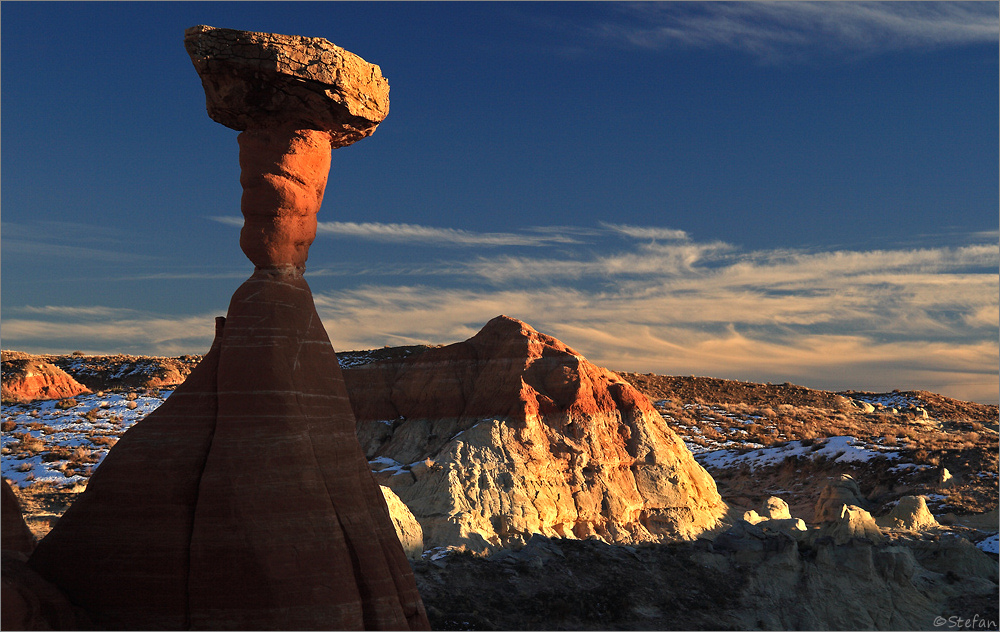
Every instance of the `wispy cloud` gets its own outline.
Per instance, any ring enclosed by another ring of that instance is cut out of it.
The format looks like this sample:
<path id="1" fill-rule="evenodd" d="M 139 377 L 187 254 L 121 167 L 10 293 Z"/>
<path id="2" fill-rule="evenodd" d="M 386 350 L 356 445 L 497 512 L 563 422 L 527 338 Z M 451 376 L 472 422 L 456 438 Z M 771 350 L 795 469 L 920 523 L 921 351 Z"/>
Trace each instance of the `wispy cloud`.
<path id="1" fill-rule="evenodd" d="M 850 55 L 864 55 L 880 51 L 997 42 L 999 25 L 997 3 L 981 2 L 776 2 L 636 3 L 622 6 L 615 19 L 594 28 L 601 37 L 644 48 L 655 49 L 677 47 L 713 48 L 721 47 L 744 51 L 761 59 L 773 61 L 805 56 L 821 51 Z"/>
<path id="2" fill-rule="evenodd" d="M 454 290 L 424 286 L 373 286 L 317 295 L 317 305 L 335 347 L 341 350 L 371 348 L 387 344 L 447 343 L 469 338 L 489 319 L 501 313 L 525 320 L 541 331 L 554 335 L 596 362 L 615 369 L 670 374 L 691 374 L 759 381 L 791 381 L 819 388 L 888 390 L 894 388 L 923 388 L 978 401 L 996 401 L 997 393 L 995 320 L 990 325 L 991 306 L 967 310 L 973 319 L 980 318 L 980 335 L 953 335 L 966 324 L 959 320 L 947 327 L 918 307 L 901 306 L 873 319 L 869 310 L 886 302 L 881 300 L 840 306 L 830 315 L 821 311 L 838 304 L 836 298 L 798 304 L 792 296 L 761 301 L 759 296 L 709 290 L 701 294 L 661 292 L 591 292 L 568 288 L 550 288 L 546 290 Z M 966 288 L 965 299 L 997 283 L 995 279 Z M 920 333 L 905 330 L 916 326 Z"/>
<path id="3" fill-rule="evenodd" d="M 579 243 L 578 239 L 554 230 L 537 227 L 525 233 L 497 232 L 478 232 L 452 228 L 434 227 L 404 223 L 348 222 L 319 222 L 317 226 L 317 236 L 344 237 L 387 243 L 427 244 L 437 246 L 449 245 L 461 247 L 542 246 L 552 244 L 566 244 Z M 212 220 L 229 225 L 243 226 L 243 219 L 236 217 L 211 217 Z"/>
<path id="4" fill-rule="evenodd" d="M 648 227 L 609 223 L 601 222 L 601 226 L 612 232 L 619 233 L 625 236 L 637 239 L 660 240 L 688 240 L 689 236 L 686 231 L 661 227 Z"/>
<path id="5" fill-rule="evenodd" d="M 218 314 L 178 317 L 162 314 L 154 314 L 132 309 L 97 306 L 28 306 L 11 310 L 22 317 L 3 318 L 2 329 L 4 347 L 39 353 L 66 353 L 73 350 L 81 350 L 88 353 L 128 353 L 162 355 L 167 356 L 188 353 L 204 353 L 210 345 L 214 334 L 214 316 Z"/>
<path id="6" fill-rule="evenodd" d="M 66 258 L 120 262 L 148 260 L 152 258 L 120 247 L 128 238 L 119 228 L 97 226 L 73 222 L 39 221 L 28 223 L 3 222 L 0 227 L 3 237 L 4 254 L 44 258 Z"/>
<path id="7" fill-rule="evenodd" d="M 824 388 L 926 388 L 981 401 L 996 401 L 997 385 L 1000 247 L 994 244 L 895 250 L 812 252 L 787 250 L 742 252 L 731 245 L 674 242 L 645 244 L 622 253 L 573 259 L 484 256 L 466 269 L 491 281 L 494 288 L 456 289 L 432 285 L 378 285 L 317 295 L 317 304 L 337 349 L 350 349 L 394 344 L 445 343 L 467 338 L 492 317 L 506 312 L 560 338 L 598 362 L 620 369 L 764 380 L 793 380 Z"/>
<path id="8" fill-rule="evenodd" d="M 371 271 L 372 262 L 342 262 L 330 275 L 362 271 L 370 285 L 339 290 L 317 289 L 314 299 L 336 349 L 344 350 L 418 343 L 450 343 L 470 337 L 489 319 L 504 312 L 558 337 L 596 362 L 615 369 L 703 375 L 760 381 L 790 381 L 821 388 L 922 388 L 977 401 L 996 401 L 1000 325 L 1000 247 L 991 234 L 973 235 L 961 246 L 814 251 L 788 249 L 746 251 L 724 242 L 699 242 L 672 228 L 607 225 L 596 228 L 561 227 L 555 234 L 571 234 L 582 240 L 619 234 L 626 242 L 597 238 L 581 246 L 545 250 L 543 257 L 482 254 L 471 262 L 459 254 L 433 263 L 413 262 L 423 277 L 399 275 L 387 283 L 371 283 L 393 266 Z M 203 352 L 211 341 L 214 314 L 188 318 L 95 306 L 43 306 L 4 309 L 3 334 L 5 347 L 53 351 L 75 349 L 161 354 Z"/>

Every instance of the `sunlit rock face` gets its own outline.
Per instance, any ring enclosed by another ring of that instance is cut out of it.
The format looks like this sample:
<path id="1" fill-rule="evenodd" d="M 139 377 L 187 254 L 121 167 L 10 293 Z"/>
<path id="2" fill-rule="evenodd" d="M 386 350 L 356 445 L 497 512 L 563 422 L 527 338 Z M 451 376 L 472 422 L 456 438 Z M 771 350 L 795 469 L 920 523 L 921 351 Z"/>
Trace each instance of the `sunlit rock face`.
<path id="1" fill-rule="evenodd" d="M 73 377 L 54 364 L 34 359 L 11 359 L 3 361 L 3 371 L 2 396 L 4 402 L 28 402 L 37 400 L 60 399 L 90 392 L 90 389 L 76 381 Z"/>
<path id="2" fill-rule="evenodd" d="M 595 366 L 570 347 L 516 319 L 500 316 L 489 322 L 475 337 L 460 343 L 429 350 L 410 360 L 377 362 L 344 371 L 358 423 L 358 436 L 378 477 L 407 504 L 423 528 L 425 547 L 462 546 L 479 552 L 522 543 L 534 533 L 571 538 L 598 537 L 610 542 L 631 543 L 693 538 L 716 525 L 726 509 L 714 482 L 655 410 L 648 399 L 611 371 Z"/>

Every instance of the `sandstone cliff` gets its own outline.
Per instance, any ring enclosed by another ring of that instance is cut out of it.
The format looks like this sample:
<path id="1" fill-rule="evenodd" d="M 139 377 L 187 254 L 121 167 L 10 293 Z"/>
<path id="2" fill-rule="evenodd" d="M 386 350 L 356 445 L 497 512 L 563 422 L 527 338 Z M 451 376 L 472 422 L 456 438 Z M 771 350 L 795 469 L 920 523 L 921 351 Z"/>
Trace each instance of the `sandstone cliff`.
<path id="1" fill-rule="evenodd" d="M 693 538 L 716 525 L 726 509 L 713 481 L 643 395 L 611 371 L 593 365 L 575 350 L 515 319 L 499 315 L 470 340 L 429 350 L 413 357 L 374 363 L 344 370 L 358 426 L 358 436 L 379 481 L 395 490 L 422 525 L 425 548 L 455 545 L 482 552 L 526 541 L 533 533 L 572 538 L 596 536 L 608 542 L 631 543 Z"/>

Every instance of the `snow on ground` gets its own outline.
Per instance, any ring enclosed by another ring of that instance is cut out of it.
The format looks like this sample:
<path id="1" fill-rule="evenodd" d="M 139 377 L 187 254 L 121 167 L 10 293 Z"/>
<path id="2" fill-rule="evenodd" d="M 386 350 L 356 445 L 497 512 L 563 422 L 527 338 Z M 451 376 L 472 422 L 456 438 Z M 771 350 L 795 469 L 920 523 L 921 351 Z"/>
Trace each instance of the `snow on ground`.
<path id="1" fill-rule="evenodd" d="M 0 410 L 0 418 L 4 425 L 4 431 L 0 437 L 0 447 L 3 453 L 0 465 L 2 476 L 23 487 L 34 481 L 48 481 L 68 484 L 85 480 L 100 463 L 107 454 L 110 446 L 130 427 L 161 405 L 173 391 L 161 391 L 159 396 L 141 395 L 130 401 L 124 394 L 114 393 L 79 395 L 74 398 L 79 404 L 65 410 L 57 408 L 57 401 L 41 401 L 26 405 L 3 406 Z M 74 453 L 83 458 L 79 467 L 66 469 Z M 31 439 L 39 440 L 42 445 L 27 449 L 22 438 L 32 443 Z"/>
<path id="2" fill-rule="evenodd" d="M 93 376 L 104 375 L 106 379 L 113 380 L 119 379 L 134 375 L 152 376 L 159 370 L 158 364 L 152 361 L 139 359 L 135 361 L 123 360 L 115 372 L 109 372 L 103 367 L 97 367 L 90 365 L 93 360 L 85 357 L 73 358 L 63 364 L 65 370 L 74 375 L 80 374 Z"/>
<path id="3" fill-rule="evenodd" d="M 849 396 L 854 400 L 863 401 L 873 405 L 881 404 L 884 407 L 902 409 L 924 406 L 924 403 L 918 398 L 911 395 L 906 395 L 899 393 L 867 394 L 857 394 L 853 393 Z"/>
<path id="4" fill-rule="evenodd" d="M 866 462 L 876 458 L 899 459 L 899 453 L 869 448 L 874 447 L 851 436 L 835 436 L 823 441 L 791 441 L 784 445 L 747 451 L 733 450 L 717 450 L 695 454 L 695 458 L 704 466 L 719 469 L 731 468 L 746 464 L 753 470 L 759 467 L 776 465 L 791 457 L 805 457 L 811 459 L 826 458 L 840 463 L 851 462 Z"/>
<path id="5" fill-rule="evenodd" d="M 977 547 L 986 552 L 996 554 L 1000 554 L 1000 534 L 995 534 L 976 544 Z"/>
<path id="6" fill-rule="evenodd" d="M 723 441 L 706 437 L 700 428 L 696 426 L 682 424 L 665 410 L 672 400 L 659 400 L 654 402 L 654 406 L 664 420 L 679 436 L 693 454 L 697 454 L 721 450 L 763 448 L 762 444 L 748 441 L 749 433 L 744 429 L 731 426 L 724 428 L 718 424 L 722 420 L 726 423 L 747 425 L 752 424 L 760 424 L 766 431 L 776 428 L 760 415 L 750 415 L 731 412 L 720 406 L 691 403 L 682 405 L 685 410 L 693 410 L 701 413 L 700 422 L 708 424 L 713 424 L 712 428 L 718 433 L 730 437 Z M 778 436 L 779 440 L 784 438 L 783 434 Z"/>
<path id="7" fill-rule="evenodd" d="M 341 368 L 348 368 L 365 365 L 375 361 L 374 353 L 371 351 L 349 351 L 337 353 L 337 358 Z"/>

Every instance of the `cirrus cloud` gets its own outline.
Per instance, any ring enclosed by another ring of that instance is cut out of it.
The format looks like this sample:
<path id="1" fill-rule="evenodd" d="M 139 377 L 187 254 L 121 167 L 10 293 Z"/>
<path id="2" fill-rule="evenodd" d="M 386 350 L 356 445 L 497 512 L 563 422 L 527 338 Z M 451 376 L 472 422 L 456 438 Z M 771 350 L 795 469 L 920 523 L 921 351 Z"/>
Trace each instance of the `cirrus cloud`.
<path id="1" fill-rule="evenodd" d="M 843 55 L 866 55 L 882 51 L 998 42 L 998 12 L 996 2 L 775 2 L 643 3 L 620 5 L 616 15 L 590 30 L 601 38 L 647 49 L 660 49 L 676 47 L 709 48 L 719 47 L 743 51 L 760 59 L 771 62 L 803 57 L 821 51 Z"/>

